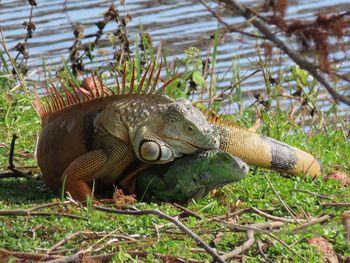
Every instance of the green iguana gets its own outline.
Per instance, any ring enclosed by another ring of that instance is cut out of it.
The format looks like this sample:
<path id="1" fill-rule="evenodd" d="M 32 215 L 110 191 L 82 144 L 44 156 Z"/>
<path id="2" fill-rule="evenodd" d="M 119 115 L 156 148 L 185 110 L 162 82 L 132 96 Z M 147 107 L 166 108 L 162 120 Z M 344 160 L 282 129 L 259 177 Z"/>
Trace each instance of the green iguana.
<path id="1" fill-rule="evenodd" d="M 149 201 L 154 199 L 160 201 L 185 203 L 191 199 L 196 200 L 202 198 L 215 188 L 238 181 L 243 178 L 247 174 L 249 170 L 248 166 L 240 159 L 220 150 L 208 150 L 178 159 L 171 163 L 153 166 L 139 173 L 136 179 L 136 193 L 140 200 Z"/>
<path id="2" fill-rule="evenodd" d="M 164 95 L 164 90 L 172 80 L 167 81 L 159 90 L 155 88 L 159 79 L 160 69 L 154 74 L 154 64 L 149 74 L 149 65 L 136 89 L 135 80 L 135 71 L 133 67 L 129 90 L 126 92 L 126 74 L 125 69 L 121 85 L 117 82 L 117 90 L 116 94 L 101 85 L 95 85 L 89 89 L 75 88 L 70 92 L 63 86 L 63 95 L 54 87 L 46 90 L 45 103 L 37 98 L 35 102 L 35 107 L 42 120 L 42 131 L 40 135 L 36 154 L 39 166 L 46 182 L 51 189 L 58 189 L 61 184 L 76 199 L 83 201 L 86 196 L 91 194 L 91 184 L 95 178 L 108 184 L 118 181 L 127 168 L 137 160 L 146 163 L 167 163 L 184 154 L 190 154 L 195 152 L 199 149 L 214 149 L 219 147 L 224 151 L 240 158 L 250 164 L 277 170 L 293 174 L 302 173 L 312 176 L 321 174 L 322 167 L 318 161 L 310 154 L 285 144 L 256 133 L 247 131 L 222 121 L 215 117 L 206 118 L 202 112 L 192 106 L 190 102 L 182 99 L 174 100 Z"/>

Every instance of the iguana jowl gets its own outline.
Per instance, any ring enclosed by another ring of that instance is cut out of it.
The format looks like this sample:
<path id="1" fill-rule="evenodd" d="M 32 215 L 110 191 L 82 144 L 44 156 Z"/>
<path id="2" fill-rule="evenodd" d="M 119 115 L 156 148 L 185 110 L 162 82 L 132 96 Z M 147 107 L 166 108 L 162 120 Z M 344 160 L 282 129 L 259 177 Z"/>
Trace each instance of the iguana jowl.
<path id="1" fill-rule="evenodd" d="M 133 68 L 130 88 L 130 92 L 125 93 L 125 73 L 122 84 L 115 96 L 103 87 L 98 85 L 82 98 L 77 87 L 72 93 L 62 87 L 65 93 L 64 97 L 54 88 L 48 90 L 47 104 L 41 104 L 38 99 L 35 104 L 37 111 L 42 118 L 43 128 L 39 140 L 37 151 L 37 159 L 45 180 L 51 188 L 56 189 L 64 182 L 66 191 L 70 192 L 73 197 L 79 200 L 85 200 L 86 195 L 92 194 L 89 183 L 96 179 L 109 183 L 117 181 L 128 166 L 138 159 L 143 162 L 164 163 L 169 162 L 183 154 L 190 154 L 199 149 L 211 149 L 219 147 L 224 151 L 236 156 L 249 164 L 281 171 L 293 174 L 302 173 L 312 176 L 320 175 L 323 167 L 313 156 L 303 151 L 259 134 L 238 128 L 215 117 L 210 117 L 206 119 L 202 112 L 196 109 L 186 100 L 174 100 L 162 94 L 169 81 L 156 91 L 152 88 L 143 90 L 149 67 L 148 67 L 136 91 Z M 153 78 L 153 67 L 147 83 Z M 157 83 L 159 76 L 159 71 L 153 82 Z"/>
<path id="2" fill-rule="evenodd" d="M 219 144 L 218 138 L 214 136 L 214 132 L 202 112 L 192 106 L 189 101 L 180 99 L 176 101 L 160 93 L 165 89 L 167 83 L 157 91 L 144 89 L 143 84 L 147 77 L 148 67 L 136 91 L 135 89 L 134 68 L 129 91 L 125 93 L 125 73 L 122 87 L 118 87 L 119 92 L 115 95 L 107 94 L 106 89 L 90 90 L 89 94 L 82 97 L 78 94 L 79 90 L 72 92 L 67 91 L 63 86 L 65 96 L 61 95 L 56 88 L 51 88 L 48 92 L 47 104 L 43 104 L 38 99 L 35 104 L 37 111 L 42 119 L 42 131 L 40 135 L 37 150 L 37 156 L 38 164 L 49 187 L 56 190 L 63 182 L 65 191 L 69 192 L 77 200 L 84 201 L 87 195 L 91 195 L 91 189 L 89 185 L 94 179 L 100 180 L 104 183 L 114 183 L 129 165 L 138 159 L 143 162 L 160 163 L 166 163 L 184 154 L 190 154 L 200 149 L 211 149 L 218 148 Z M 146 83 L 152 82 L 154 66 Z M 153 82 L 157 83 L 159 76 L 159 71 Z"/>

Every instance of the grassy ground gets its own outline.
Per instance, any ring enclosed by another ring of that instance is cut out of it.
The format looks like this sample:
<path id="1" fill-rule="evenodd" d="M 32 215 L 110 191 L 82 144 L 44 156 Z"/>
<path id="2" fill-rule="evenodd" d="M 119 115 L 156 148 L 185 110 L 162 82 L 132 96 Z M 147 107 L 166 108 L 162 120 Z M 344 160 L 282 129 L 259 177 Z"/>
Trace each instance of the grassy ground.
<path id="1" fill-rule="evenodd" d="M 269 228 L 255 231 L 255 243 L 243 254 L 246 262 L 260 262 L 268 259 L 281 262 L 319 262 L 324 255 L 307 243 L 311 237 L 324 237 L 332 244 L 335 252 L 343 259 L 350 257 L 349 246 L 345 238 L 346 228 L 342 222 L 344 215 L 349 207 L 334 207 L 326 203 L 349 202 L 350 196 L 349 189 L 334 181 L 327 181 L 322 178 L 313 179 L 301 177 L 287 178 L 275 172 L 252 167 L 248 176 L 240 182 L 226 186 L 200 201 L 190 203 L 187 208 L 190 212 L 170 204 L 153 204 L 138 203 L 134 205 L 139 209 L 158 209 L 171 216 L 179 216 L 179 220 L 199 235 L 202 240 L 214 247 L 221 253 L 228 253 L 244 243 L 247 239 L 247 231 L 238 231 L 240 224 L 256 227 L 256 223 L 271 223 Z M 194 240 L 167 221 L 151 215 L 136 216 L 104 213 L 90 207 L 84 208 L 64 199 L 60 199 L 60 195 L 49 190 L 38 175 L 31 178 L 8 178 L 0 179 L 0 248 L 12 251 L 14 256 L 19 252 L 31 252 L 36 254 L 24 255 L 29 259 L 39 258 L 51 249 L 51 258 L 74 254 L 81 251 L 95 255 L 113 253 L 113 262 L 162 262 L 168 260 L 175 263 L 181 257 L 198 262 L 210 262 L 211 258 Z M 307 127 L 299 124 L 303 115 L 302 108 L 281 109 L 277 106 L 274 110 L 266 110 L 260 115 L 263 122 L 260 132 L 312 153 L 321 159 L 326 172 L 337 170 L 350 174 L 350 150 L 346 136 L 347 124 L 340 118 L 335 125 L 327 114 L 316 110 L 316 114 Z M 12 133 L 16 133 L 18 137 L 15 150 L 15 165 L 19 168 L 32 170 L 38 173 L 33 155 L 37 134 L 40 130 L 40 122 L 31 104 L 33 99 L 23 92 L 11 91 L 15 82 L 4 67 L 0 76 L 0 170 L 7 170 Z M 246 108 L 239 106 L 240 113 L 230 117 L 243 126 L 253 126 L 256 116 L 256 107 Z M 259 102 L 263 105 L 278 105 L 278 87 L 267 84 L 268 98 Z M 180 82 L 191 76 L 194 83 L 200 85 L 205 81 L 198 68 L 191 66 Z M 34 209 L 38 214 L 31 216 L 21 216 L 21 210 Z M 169 93 L 183 96 L 187 93 L 186 89 L 173 89 Z M 305 81 L 301 73 L 297 71 L 293 77 L 296 82 Z M 229 99 L 234 100 L 240 97 L 240 90 L 238 86 Z M 321 217 L 322 222 L 309 226 L 303 224 Z M 193 49 L 184 64 L 187 66 L 193 62 Z M 0 249 L 0 260 L 12 260 Z M 317 118 L 324 117 L 324 124 L 317 125 Z M 51 248 L 60 241 L 65 241 L 53 251 Z M 265 211 L 268 215 L 279 218 L 270 218 L 258 211 Z M 40 207 L 48 203 L 53 203 L 48 207 Z M 286 204 L 293 212 L 287 211 Z M 218 109 L 221 105 L 214 104 Z"/>
<path id="2" fill-rule="evenodd" d="M 123 262 L 137 261 L 133 252 L 139 249 L 150 254 L 141 260 L 150 262 L 161 261 L 155 253 L 191 258 L 201 261 L 210 261 L 210 256 L 197 248 L 196 243 L 169 223 L 154 216 L 132 216 L 108 214 L 90 209 L 80 208 L 73 204 L 64 204 L 63 200 L 58 200 L 58 196 L 47 189 L 41 179 L 10 178 L 0 180 L 0 206 L 1 210 L 28 209 L 45 203 L 60 202 L 55 206 L 38 210 L 52 213 L 51 216 L 34 216 L 30 217 L 13 215 L 0 217 L 0 247 L 13 251 L 22 251 L 44 253 L 55 244 L 77 231 L 89 231 L 91 234 L 81 234 L 66 242 L 56 250 L 61 254 L 69 255 L 92 246 L 93 255 L 111 252 L 118 252 L 114 257 L 115 262 Z M 256 233 L 256 238 L 263 242 L 265 255 L 273 261 L 300 261 L 319 262 L 321 255 L 307 243 L 307 239 L 313 237 L 324 237 L 332 243 L 335 251 L 344 257 L 350 256 L 349 249 L 344 236 L 345 230 L 342 224 L 342 216 L 346 209 L 324 205 L 330 202 L 346 202 L 350 199 L 348 188 L 342 188 L 337 182 L 320 179 L 313 180 L 306 178 L 284 178 L 277 173 L 253 167 L 248 176 L 240 182 L 225 187 L 213 196 L 208 197 L 196 203 L 190 203 L 188 208 L 203 219 L 188 215 L 180 220 L 196 232 L 203 240 L 217 248 L 221 252 L 229 252 L 246 240 L 246 233 L 231 231 L 221 223 L 213 221 L 213 218 L 227 214 L 229 210 L 234 213 L 243 209 L 254 207 L 263 210 L 267 209 L 269 214 L 291 220 L 291 216 L 282 205 L 267 179 L 268 178 L 284 202 L 295 212 L 297 218 L 303 219 L 307 217 L 311 220 L 324 215 L 330 215 L 329 219 L 323 222 L 296 232 L 297 223 L 286 223 L 275 231 L 268 231 L 276 236 L 280 242 L 265 233 Z M 341 129 L 328 128 L 308 137 L 299 127 L 288 122 L 287 114 L 281 110 L 267 115 L 262 132 L 286 142 L 311 152 L 320 158 L 327 172 L 335 168 L 349 173 L 349 161 L 350 151 Z M 39 120 L 31 106 L 31 101 L 26 95 L 15 94 L 11 98 L 3 95 L 1 99 L 2 107 L 0 135 L 1 147 L 0 170 L 6 170 L 10 139 L 14 131 L 19 137 L 16 143 L 15 162 L 18 167 L 33 166 L 36 162 L 27 153 L 33 154 L 36 134 L 39 129 Z M 238 224 L 251 224 L 257 222 L 275 221 L 248 210 L 232 217 L 229 221 Z M 170 204 L 149 204 L 139 203 L 135 205 L 140 209 L 157 208 L 172 216 L 178 215 L 183 211 Z M 245 253 L 247 262 L 257 262 L 263 260 L 256 244 Z M 85 219 L 71 219 L 54 213 L 66 213 L 80 216 Z M 253 122 L 247 111 L 246 123 Z M 307 190 L 313 194 L 296 192 L 294 190 Z M 332 199 L 326 199 L 316 195 L 324 195 Z M 102 232 L 94 237 L 93 232 Z"/>

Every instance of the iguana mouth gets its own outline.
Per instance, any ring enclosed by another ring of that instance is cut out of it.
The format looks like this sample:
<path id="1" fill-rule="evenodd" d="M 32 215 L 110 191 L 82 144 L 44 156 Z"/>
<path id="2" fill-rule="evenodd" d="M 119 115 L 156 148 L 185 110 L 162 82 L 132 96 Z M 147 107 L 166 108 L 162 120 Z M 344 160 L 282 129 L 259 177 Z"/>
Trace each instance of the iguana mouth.
<path id="1" fill-rule="evenodd" d="M 198 146 L 194 144 L 187 141 L 182 141 L 183 143 L 190 147 L 191 147 L 196 150 L 202 149 L 203 150 L 210 150 L 214 148 L 202 146 Z"/>
<path id="2" fill-rule="evenodd" d="M 184 143 L 191 147 L 196 149 L 197 150 L 201 148 L 203 148 L 196 145 L 186 141 L 183 141 Z"/>

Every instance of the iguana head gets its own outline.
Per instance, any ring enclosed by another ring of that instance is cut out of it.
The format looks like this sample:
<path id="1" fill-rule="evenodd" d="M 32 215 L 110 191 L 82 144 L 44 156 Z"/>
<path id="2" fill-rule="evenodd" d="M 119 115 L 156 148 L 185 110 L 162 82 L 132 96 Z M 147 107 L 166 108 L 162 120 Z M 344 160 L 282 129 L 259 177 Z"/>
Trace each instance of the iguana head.
<path id="1" fill-rule="evenodd" d="M 208 122 L 204 114 L 192 105 L 188 100 L 182 99 L 178 99 L 174 102 L 169 104 L 162 110 L 149 119 L 137 133 L 139 139 L 136 144 L 138 157 L 145 162 L 162 163 L 167 163 L 185 154 L 191 154 L 199 150 L 219 149 L 219 139 L 213 128 Z"/>
<path id="2" fill-rule="evenodd" d="M 190 199 L 201 199 L 214 189 L 240 180 L 246 176 L 249 170 L 249 166 L 239 158 L 220 150 L 209 150 L 211 151 L 206 151 L 178 160 L 171 168 L 174 170 L 168 169 L 173 173 L 173 177 L 176 177 L 176 182 L 172 183 L 174 188 L 177 187 L 178 195 L 183 197 L 184 200 L 177 200 L 180 201 L 185 201 L 186 196 Z"/>
<path id="3" fill-rule="evenodd" d="M 140 173 L 137 178 L 136 183 L 137 192 L 139 196 L 144 196 L 146 201 L 152 197 L 160 201 L 167 201 L 184 203 L 192 199 L 198 199 L 203 197 L 215 188 L 238 181 L 248 174 L 249 167 L 242 160 L 228 153 L 218 150 L 210 150 L 201 152 L 188 156 L 177 159 L 173 163 L 164 165 L 156 165 Z"/>
<path id="4" fill-rule="evenodd" d="M 238 181 L 244 177 L 248 173 L 249 169 L 248 165 L 243 161 L 239 158 L 223 151 L 219 150 L 214 150 L 210 151 L 206 151 L 200 154 L 198 158 L 202 161 L 202 171 L 199 172 L 200 177 L 198 178 L 201 183 L 210 187 L 210 182 L 214 182 L 216 186 L 220 186 L 229 183 L 233 182 Z"/>
<path id="5" fill-rule="evenodd" d="M 162 133 L 162 137 L 173 149 L 176 156 L 180 156 L 183 154 L 190 154 L 195 152 L 200 149 L 208 150 L 211 149 L 215 149 L 219 147 L 219 139 L 216 135 L 213 129 L 202 112 L 193 106 L 188 100 L 182 99 L 178 99 L 171 105 L 170 105 L 164 113 L 164 117 L 165 121 Z"/>

